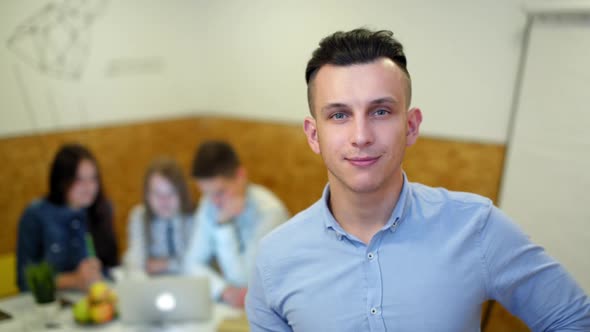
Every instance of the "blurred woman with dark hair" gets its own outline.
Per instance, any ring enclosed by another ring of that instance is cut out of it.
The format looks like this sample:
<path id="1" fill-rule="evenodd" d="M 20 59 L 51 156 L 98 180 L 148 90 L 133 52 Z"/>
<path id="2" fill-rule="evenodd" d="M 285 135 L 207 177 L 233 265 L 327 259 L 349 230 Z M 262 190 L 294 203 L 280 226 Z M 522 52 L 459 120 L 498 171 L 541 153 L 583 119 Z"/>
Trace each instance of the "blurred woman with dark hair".
<path id="1" fill-rule="evenodd" d="M 18 229 L 17 258 L 17 281 L 19 289 L 23 291 L 28 289 L 24 271 L 27 265 L 47 261 L 56 271 L 56 284 L 58 289 L 72 289 L 85 290 L 94 282 L 100 280 L 110 268 L 118 264 L 117 245 L 112 224 L 113 214 L 112 209 L 103 192 L 97 161 L 88 149 L 78 144 L 66 144 L 59 149 L 51 165 L 49 181 L 49 192 L 46 197 L 32 202 L 25 210 L 21 218 Z"/>
<path id="2" fill-rule="evenodd" d="M 143 203 L 134 207 L 129 215 L 128 234 L 128 249 L 124 257 L 124 264 L 127 269 L 133 271 L 144 271 L 150 274 L 167 274 L 180 272 L 182 259 L 188 243 L 193 223 L 192 217 L 193 206 L 186 179 L 180 166 L 172 159 L 162 157 L 154 160 L 148 168 L 145 174 L 143 184 Z"/>

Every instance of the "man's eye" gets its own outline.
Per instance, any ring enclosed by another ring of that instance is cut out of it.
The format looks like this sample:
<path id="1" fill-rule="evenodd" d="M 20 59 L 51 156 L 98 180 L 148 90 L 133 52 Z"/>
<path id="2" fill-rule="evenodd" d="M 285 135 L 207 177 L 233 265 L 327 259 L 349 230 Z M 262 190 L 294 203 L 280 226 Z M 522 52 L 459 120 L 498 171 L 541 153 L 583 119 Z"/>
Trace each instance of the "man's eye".
<path id="1" fill-rule="evenodd" d="M 390 113 L 389 112 L 389 111 L 385 109 L 379 109 L 375 111 L 374 114 L 378 116 L 384 116 Z"/>
<path id="2" fill-rule="evenodd" d="M 343 113 L 339 112 L 340 113 L 336 113 L 331 116 L 331 118 L 338 120 L 341 120 L 345 118 L 347 116 Z"/>

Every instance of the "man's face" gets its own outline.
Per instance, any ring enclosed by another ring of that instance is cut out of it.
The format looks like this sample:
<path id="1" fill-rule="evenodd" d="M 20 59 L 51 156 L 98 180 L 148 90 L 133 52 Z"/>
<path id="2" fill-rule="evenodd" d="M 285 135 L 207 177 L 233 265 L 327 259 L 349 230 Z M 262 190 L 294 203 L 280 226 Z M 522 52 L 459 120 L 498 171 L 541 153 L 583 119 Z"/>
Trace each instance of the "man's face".
<path id="1" fill-rule="evenodd" d="M 420 109 L 407 110 L 407 77 L 390 59 L 382 58 L 370 63 L 346 66 L 325 65 L 320 68 L 312 84 L 312 102 L 315 118 L 307 117 L 303 125 L 312 151 L 321 155 L 328 169 L 329 180 L 333 186 L 337 183 L 354 192 L 367 193 L 376 191 L 390 184 L 397 176 L 401 176 L 401 166 L 406 146 L 412 145 L 417 139 L 421 117 Z"/>
<path id="2" fill-rule="evenodd" d="M 242 195 L 243 176 L 239 170 L 235 175 L 230 177 L 221 175 L 210 178 L 200 178 L 196 180 L 197 185 L 200 191 L 206 196 L 208 196 L 216 207 L 222 209 L 233 199 L 235 199 L 237 195 Z"/>

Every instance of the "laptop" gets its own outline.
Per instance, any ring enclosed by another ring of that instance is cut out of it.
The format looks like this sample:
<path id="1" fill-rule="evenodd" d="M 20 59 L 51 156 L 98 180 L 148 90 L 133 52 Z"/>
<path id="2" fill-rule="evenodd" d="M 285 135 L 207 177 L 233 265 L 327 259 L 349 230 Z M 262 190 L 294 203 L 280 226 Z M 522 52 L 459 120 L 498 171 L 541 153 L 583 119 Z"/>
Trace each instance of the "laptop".
<path id="1" fill-rule="evenodd" d="M 213 303 L 210 297 L 210 286 L 208 277 L 182 276 L 161 276 L 141 280 L 133 279 L 125 279 L 117 282 L 115 288 L 119 297 L 119 311 L 120 319 L 123 323 L 136 324 L 171 322 L 198 321 L 208 320 L 212 318 Z"/>

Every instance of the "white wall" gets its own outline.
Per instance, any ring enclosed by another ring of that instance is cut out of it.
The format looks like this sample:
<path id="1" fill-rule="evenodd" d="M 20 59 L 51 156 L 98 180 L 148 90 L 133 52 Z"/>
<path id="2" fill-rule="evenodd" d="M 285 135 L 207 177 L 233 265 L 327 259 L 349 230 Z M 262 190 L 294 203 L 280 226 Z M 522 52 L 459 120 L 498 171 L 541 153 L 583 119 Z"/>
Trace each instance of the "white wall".
<path id="1" fill-rule="evenodd" d="M 428 135 L 496 142 L 505 142 L 513 88 L 525 18 L 516 0 L 471 0 L 329 1 L 277 1 L 267 0 L 233 1 L 175 0 L 166 1 L 128 0 L 108 2 L 104 12 L 91 27 L 91 50 L 86 69 L 81 81 L 64 81 L 46 77 L 22 62 L 2 44 L 0 48 L 0 135 L 16 135 L 37 130 L 47 130 L 194 113 L 212 113 L 299 123 L 308 112 L 305 97 L 304 69 L 308 58 L 320 39 L 331 32 L 365 26 L 392 30 L 405 45 L 414 84 L 414 105 L 421 107 L 425 115 L 423 132 Z M 0 2 L 0 40 L 6 41 L 19 23 L 50 1 L 12 0 Z M 29 95 L 33 116 L 28 116 L 22 95 Z M 24 88 L 19 88 L 17 75 L 22 77 Z"/>
<path id="2" fill-rule="evenodd" d="M 585 17 L 549 16 L 535 19 L 531 33 L 515 125 L 507 157 L 507 164 L 504 174 L 500 207 L 518 222 L 533 241 L 543 246 L 549 254 L 559 260 L 584 288 L 590 294 L 590 261 L 588 257 L 590 246 L 588 191 L 590 184 L 590 131 L 590 108 L 588 101 L 590 86 L 590 68 L 587 64 L 590 57 L 590 3 Z"/>

